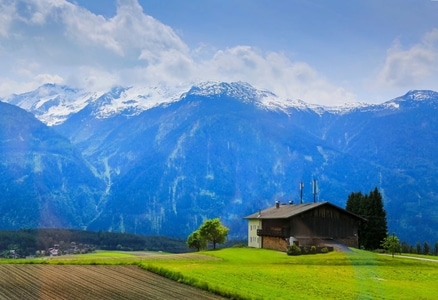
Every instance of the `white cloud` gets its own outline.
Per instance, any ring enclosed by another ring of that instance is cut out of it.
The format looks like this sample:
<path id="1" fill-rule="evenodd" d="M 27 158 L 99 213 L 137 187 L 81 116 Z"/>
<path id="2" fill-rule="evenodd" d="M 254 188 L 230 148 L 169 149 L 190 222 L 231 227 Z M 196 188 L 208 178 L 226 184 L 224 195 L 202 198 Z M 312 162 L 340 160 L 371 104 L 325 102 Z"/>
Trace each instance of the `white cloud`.
<path id="1" fill-rule="evenodd" d="M 341 88 L 331 84 L 309 65 L 303 62 L 294 62 L 282 53 L 264 53 L 249 46 L 239 46 L 222 50 L 213 50 L 190 49 L 171 28 L 145 14 L 136 0 L 119 0 L 116 15 L 111 18 L 100 16 L 65 0 L 14 0 L 0 3 L 0 64 L 4 67 L 0 71 L 0 96 L 36 88 L 45 80 L 93 90 L 104 90 L 116 84 L 123 85 L 152 85 L 162 83 L 170 85 L 207 80 L 236 81 L 246 81 L 260 88 L 269 89 L 281 96 L 324 104 L 337 104 L 354 100 L 355 96 Z"/>
<path id="2" fill-rule="evenodd" d="M 404 87 L 412 85 L 418 86 L 420 84 L 425 81 L 429 81 L 432 77 L 436 77 L 438 69 L 438 29 L 434 29 L 434 30 L 426 34 L 420 43 L 414 45 L 408 49 L 404 49 L 399 41 L 395 41 L 392 47 L 387 51 L 387 55 L 384 63 L 377 77 L 377 86 L 385 88 L 398 87 Z"/>
<path id="3" fill-rule="evenodd" d="M 293 99 L 301 99 L 306 101 L 329 105 L 341 104 L 355 100 L 355 96 L 342 88 L 331 85 L 331 84 L 309 65 L 303 62 L 293 62 L 283 54 L 274 52 L 264 54 L 249 46 L 238 46 L 233 48 L 224 50 L 217 51 L 212 60 L 204 61 L 199 72 L 204 78 L 210 76 L 215 80 L 234 81 L 242 80 L 251 83 L 257 87 L 274 91 L 277 95 Z"/>

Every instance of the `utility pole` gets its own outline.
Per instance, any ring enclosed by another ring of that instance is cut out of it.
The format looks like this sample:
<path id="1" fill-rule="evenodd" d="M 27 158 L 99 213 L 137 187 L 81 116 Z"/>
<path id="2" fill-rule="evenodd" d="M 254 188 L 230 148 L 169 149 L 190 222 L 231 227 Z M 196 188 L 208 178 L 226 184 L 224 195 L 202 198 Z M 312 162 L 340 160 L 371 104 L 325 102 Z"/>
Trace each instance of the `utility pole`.
<path id="1" fill-rule="evenodd" d="M 312 190 L 314 198 L 314 203 L 316 203 L 316 196 L 318 192 L 317 182 L 315 178 L 313 181 Z"/>
<path id="2" fill-rule="evenodd" d="M 304 184 L 301 180 L 300 185 L 300 204 L 303 204 L 303 194 Z"/>

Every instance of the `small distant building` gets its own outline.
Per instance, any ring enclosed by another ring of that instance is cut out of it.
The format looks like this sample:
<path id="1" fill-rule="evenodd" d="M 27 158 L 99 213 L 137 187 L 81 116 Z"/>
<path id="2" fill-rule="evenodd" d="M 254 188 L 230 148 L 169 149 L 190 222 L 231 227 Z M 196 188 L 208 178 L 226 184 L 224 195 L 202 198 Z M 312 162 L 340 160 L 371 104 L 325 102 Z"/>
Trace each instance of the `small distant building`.
<path id="1" fill-rule="evenodd" d="M 277 201 L 275 206 L 257 212 L 245 217 L 248 221 L 248 247 L 275 249 L 282 251 L 286 251 L 287 247 L 293 243 L 300 245 L 322 245 L 335 241 L 343 244 L 347 246 L 358 248 L 358 229 L 361 223 L 367 220 L 359 216 L 328 202 L 322 202 L 299 204 L 281 204 Z"/>

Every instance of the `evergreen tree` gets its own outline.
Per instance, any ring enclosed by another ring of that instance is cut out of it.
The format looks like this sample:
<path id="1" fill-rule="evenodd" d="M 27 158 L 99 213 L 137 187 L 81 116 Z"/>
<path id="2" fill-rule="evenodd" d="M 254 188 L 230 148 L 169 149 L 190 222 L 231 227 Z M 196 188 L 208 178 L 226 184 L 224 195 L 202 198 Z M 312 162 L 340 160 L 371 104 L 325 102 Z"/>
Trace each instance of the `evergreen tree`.
<path id="1" fill-rule="evenodd" d="M 416 247 L 416 254 L 422 254 L 422 250 L 420 242 L 417 242 Z"/>
<path id="2" fill-rule="evenodd" d="M 365 216 L 368 220 L 366 234 L 366 248 L 371 250 L 379 248 L 383 239 L 387 236 L 387 228 L 386 211 L 384 210 L 383 203 L 381 195 L 376 187 L 375 190 L 370 193 L 367 200 L 367 215 Z"/>
<path id="3" fill-rule="evenodd" d="M 430 245 L 426 242 L 424 242 L 423 249 L 423 254 L 429 255 L 430 253 Z"/>
<path id="4" fill-rule="evenodd" d="M 376 187 L 369 195 L 364 195 L 360 192 L 350 194 L 347 200 L 346 210 L 361 216 L 367 219 L 367 222 L 360 225 L 359 228 L 359 245 L 369 250 L 373 250 L 379 248 L 382 242 L 387 236 L 387 227 L 386 212 L 383 205 L 382 196 Z"/>

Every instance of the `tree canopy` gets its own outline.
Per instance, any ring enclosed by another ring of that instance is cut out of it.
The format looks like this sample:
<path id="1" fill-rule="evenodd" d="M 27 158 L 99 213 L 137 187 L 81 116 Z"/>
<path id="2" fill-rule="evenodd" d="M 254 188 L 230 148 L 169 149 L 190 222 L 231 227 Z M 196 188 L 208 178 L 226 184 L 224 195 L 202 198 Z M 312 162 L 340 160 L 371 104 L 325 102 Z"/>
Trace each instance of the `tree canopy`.
<path id="1" fill-rule="evenodd" d="M 386 212 L 383 205 L 382 197 L 377 188 L 376 188 L 367 195 L 364 195 L 360 192 L 354 192 L 349 195 L 346 206 L 346 210 L 366 218 L 368 221 L 359 227 L 359 245 L 365 249 L 372 250 L 379 248 L 383 240 L 387 235 L 387 227 Z"/>
<path id="2" fill-rule="evenodd" d="M 398 237 L 393 234 L 394 235 L 390 236 L 389 235 L 385 238 L 384 238 L 382 243 L 381 246 L 387 251 L 392 254 L 392 257 L 394 257 L 394 254 L 397 253 L 401 253 L 401 245 L 399 240 Z"/>
<path id="3" fill-rule="evenodd" d="M 198 251 L 206 247 L 208 242 L 211 242 L 213 245 L 213 249 L 216 249 L 216 244 L 220 244 L 225 242 L 228 234 L 229 229 L 227 227 L 223 226 L 218 217 L 214 219 L 209 219 L 204 222 L 199 228 L 190 234 L 187 240 L 187 245 L 191 248 L 196 248 Z"/>
<path id="4" fill-rule="evenodd" d="M 196 230 L 190 234 L 187 239 L 187 246 L 190 248 L 194 248 L 198 251 L 199 251 L 206 248 L 207 244 L 207 241 L 201 235 L 199 230 Z"/>

